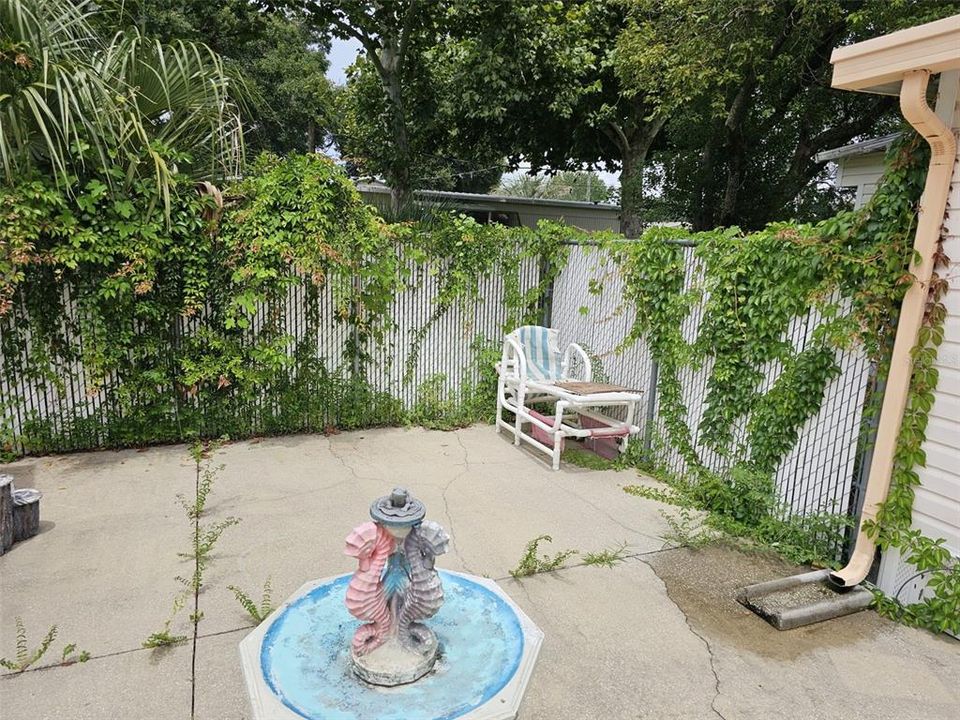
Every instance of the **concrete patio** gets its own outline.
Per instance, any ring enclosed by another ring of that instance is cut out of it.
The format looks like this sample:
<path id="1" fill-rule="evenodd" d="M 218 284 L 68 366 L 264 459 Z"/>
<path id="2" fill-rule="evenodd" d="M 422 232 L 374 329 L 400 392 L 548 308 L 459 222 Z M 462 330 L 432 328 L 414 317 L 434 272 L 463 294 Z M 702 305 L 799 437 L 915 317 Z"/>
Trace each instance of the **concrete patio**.
<path id="1" fill-rule="evenodd" d="M 734 590 L 743 585 L 795 572 L 777 561 L 724 549 L 669 549 L 660 504 L 622 493 L 621 486 L 639 482 L 634 472 L 590 471 L 567 465 L 554 474 L 541 459 L 514 447 L 487 425 L 449 433 L 407 429 L 366 430 L 331 436 L 293 436 L 229 444 L 216 454 L 222 464 L 208 508 L 209 518 L 241 517 L 220 539 L 205 577 L 196 659 L 189 644 L 162 650 L 141 649 L 142 640 L 161 627 L 189 564 L 177 555 L 189 547 L 190 527 L 175 497 L 194 493 L 194 466 L 184 446 L 25 459 L 2 467 L 17 483 L 44 491 L 42 533 L 0 558 L 0 657 L 14 654 L 14 617 L 23 617 L 33 647 L 51 625 L 59 625 L 60 637 L 40 664 L 57 661 L 63 644 L 72 642 L 93 655 L 87 663 L 4 675 L 0 681 L 0 718 L 7 720 L 140 718 L 190 718 L 191 683 L 196 683 L 197 717 L 209 720 L 249 718 L 236 646 L 251 624 L 226 585 L 238 585 L 255 596 L 269 575 L 277 604 L 306 580 L 353 570 L 341 547 L 346 531 L 367 517 L 368 502 L 398 484 L 411 488 L 452 535 L 452 549 L 439 565 L 495 578 L 545 633 L 545 643 L 519 716 L 525 720 L 652 718 L 816 718 L 861 717 L 929 720 L 952 717 L 960 705 L 960 644 L 883 620 L 872 611 L 781 634 L 734 602 Z M 573 547 L 585 553 L 628 543 L 630 557 L 612 569 L 570 563 L 566 569 L 517 581 L 509 576 L 531 537 L 552 534 L 551 552 Z M 188 609 L 171 629 L 186 633 Z"/>

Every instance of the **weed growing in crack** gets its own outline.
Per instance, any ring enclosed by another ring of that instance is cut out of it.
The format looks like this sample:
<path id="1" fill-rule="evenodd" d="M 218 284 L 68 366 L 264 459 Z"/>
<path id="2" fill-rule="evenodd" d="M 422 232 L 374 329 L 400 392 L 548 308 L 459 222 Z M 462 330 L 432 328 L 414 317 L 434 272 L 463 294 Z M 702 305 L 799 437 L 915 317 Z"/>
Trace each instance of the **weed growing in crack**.
<path id="1" fill-rule="evenodd" d="M 143 641 L 142 646 L 149 649 L 156 649 L 175 646 L 186 642 L 190 639 L 185 635 L 173 635 L 169 630 L 168 624 L 160 631 L 151 634 Z"/>
<path id="2" fill-rule="evenodd" d="M 0 658 L 0 667 L 17 672 L 23 672 L 36 663 L 45 655 L 55 640 L 58 633 L 58 627 L 55 625 L 50 628 L 35 649 L 30 650 L 28 643 L 25 625 L 20 617 L 15 617 L 16 633 L 16 651 L 14 659 Z M 64 647 L 58 664 L 65 666 L 85 662 L 91 657 L 87 651 L 77 651 L 77 644 L 71 643 Z"/>
<path id="3" fill-rule="evenodd" d="M 718 533 L 705 529 L 703 519 L 694 515 L 690 508 L 681 506 L 675 514 L 659 511 L 670 529 L 663 537 L 666 542 L 674 545 L 697 549 L 702 548 L 718 539 Z"/>
<path id="4" fill-rule="evenodd" d="M 617 564 L 624 561 L 627 554 L 628 543 L 625 541 L 615 547 L 596 552 L 587 553 L 583 555 L 583 562 L 587 565 L 598 566 L 612 568 Z"/>
<path id="5" fill-rule="evenodd" d="M 667 488 L 657 488 L 641 485 L 628 485 L 622 489 L 629 494 L 677 506 L 677 513 L 661 512 L 671 530 L 663 539 L 676 544 L 696 548 L 715 542 L 725 543 L 750 552 L 763 548 L 773 551 L 790 562 L 828 567 L 835 565 L 835 539 L 853 525 L 848 516 L 826 512 L 801 516 L 792 516 L 778 498 L 770 476 L 742 467 L 732 468 L 728 477 L 702 469 L 697 476 L 680 477 L 645 465 L 639 468 L 665 484 Z"/>
<path id="6" fill-rule="evenodd" d="M 538 556 L 540 542 L 552 542 L 552 537 L 548 535 L 541 535 L 528 542 L 523 556 L 516 567 L 509 572 L 515 579 L 558 569 L 571 557 L 578 554 L 577 550 L 570 549 L 564 550 L 551 557 L 548 553 Z"/>
<path id="7" fill-rule="evenodd" d="M 690 501 L 679 493 L 672 489 L 665 489 L 644 485 L 628 485 L 623 487 L 624 492 L 632 495 L 667 504 L 683 507 L 691 507 Z"/>
<path id="8" fill-rule="evenodd" d="M 195 465 L 195 485 L 193 498 L 189 500 L 181 494 L 177 498 L 192 526 L 190 551 L 178 553 L 178 556 L 192 562 L 192 572 L 189 577 L 177 576 L 177 580 L 184 588 L 175 596 L 172 611 L 161 630 L 152 634 L 143 642 L 143 646 L 149 648 L 162 648 L 187 642 L 191 636 L 173 634 L 170 629 L 172 622 L 189 601 L 193 607 L 188 619 L 192 627 L 191 696 L 191 719 L 195 717 L 196 699 L 196 658 L 199 623 L 204 617 L 199 605 L 200 594 L 204 586 L 204 573 L 209 563 L 212 550 L 224 531 L 231 526 L 241 522 L 238 518 L 230 517 L 207 524 L 200 522 L 206 513 L 208 499 L 218 472 L 223 469 L 222 465 L 214 467 L 211 461 L 212 454 L 220 447 L 220 443 L 196 441 L 190 448 L 190 455 Z"/>
<path id="9" fill-rule="evenodd" d="M 238 602 L 256 624 L 260 624 L 264 619 L 272 613 L 275 608 L 272 603 L 272 592 L 271 579 L 268 577 L 264 584 L 260 602 L 259 604 L 255 603 L 248 594 L 238 587 L 233 585 L 228 586 L 228 589 L 232 591 Z"/>
<path id="10" fill-rule="evenodd" d="M 164 624 L 163 629 L 153 633 L 142 643 L 142 647 L 153 649 L 169 647 L 185 643 L 189 638 L 185 635 L 176 635 L 171 633 L 170 628 L 171 624 L 184 605 L 186 601 L 187 594 L 186 590 L 182 590 L 174 598 L 171 612 Z"/>

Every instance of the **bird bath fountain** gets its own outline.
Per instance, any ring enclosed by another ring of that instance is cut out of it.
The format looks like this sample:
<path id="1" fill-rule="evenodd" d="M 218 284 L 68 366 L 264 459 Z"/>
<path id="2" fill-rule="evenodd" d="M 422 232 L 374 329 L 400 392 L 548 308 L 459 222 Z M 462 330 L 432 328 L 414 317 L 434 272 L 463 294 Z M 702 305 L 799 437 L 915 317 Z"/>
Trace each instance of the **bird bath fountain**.
<path id="1" fill-rule="evenodd" d="M 508 720 L 515 717 L 544 635 L 493 581 L 472 575 L 435 569 L 434 559 L 447 551 L 450 538 L 439 524 L 425 519 L 425 506 L 401 487 L 371 504 L 371 520 L 354 528 L 346 538 L 345 553 L 358 561 L 357 571 L 307 583 L 240 642 L 241 659 L 254 720 L 453 720 Z"/>

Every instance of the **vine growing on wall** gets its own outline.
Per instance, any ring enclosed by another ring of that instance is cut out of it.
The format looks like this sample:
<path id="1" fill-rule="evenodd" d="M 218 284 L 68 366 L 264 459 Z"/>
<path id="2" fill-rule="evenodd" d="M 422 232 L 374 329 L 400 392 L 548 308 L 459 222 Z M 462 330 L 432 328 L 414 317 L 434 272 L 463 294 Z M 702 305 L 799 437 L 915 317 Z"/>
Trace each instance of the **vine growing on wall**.
<path id="1" fill-rule="evenodd" d="M 935 364 L 938 347 L 943 343 L 946 312 L 942 299 L 948 288 L 948 281 L 936 272 L 946 266 L 948 260 L 943 251 L 942 237 L 934 256 L 934 272 L 929 285 L 926 309 L 916 344 L 912 351 L 912 374 L 901 428 L 896 445 L 890 490 L 886 499 L 881 505 L 875 520 L 865 522 L 864 528 L 882 550 L 897 549 L 903 559 L 915 568 L 916 572 L 890 599 L 877 592 L 877 607 L 882 613 L 914 625 L 941 632 L 960 634 L 960 560 L 952 556 L 943 538 L 930 538 L 912 526 L 912 513 L 916 487 L 922 483 L 916 468 L 926 466 L 926 456 L 923 446 L 939 374 Z M 917 603 L 902 604 L 898 596 L 903 587 L 913 580 L 924 580 L 926 591 Z"/>
<path id="2" fill-rule="evenodd" d="M 539 322 L 544 297 L 565 264 L 568 253 L 567 242 L 584 233 L 560 223 L 541 221 L 536 229 L 521 227 L 508 228 L 497 224 L 481 224 L 467 215 L 438 214 L 424 224 L 403 223 L 392 226 L 391 231 L 403 250 L 405 258 L 424 272 L 437 277 L 439 286 L 430 316 L 413 334 L 404 379 L 409 382 L 415 369 L 423 343 L 436 322 L 454 307 L 458 307 L 468 315 L 481 297 L 481 282 L 497 278 L 503 285 L 502 304 L 505 317 L 502 329 L 507 332 L 520 325 Z M 521 281 L 524 266 L 540 265 L 538 281 L 524 290 Z"/>

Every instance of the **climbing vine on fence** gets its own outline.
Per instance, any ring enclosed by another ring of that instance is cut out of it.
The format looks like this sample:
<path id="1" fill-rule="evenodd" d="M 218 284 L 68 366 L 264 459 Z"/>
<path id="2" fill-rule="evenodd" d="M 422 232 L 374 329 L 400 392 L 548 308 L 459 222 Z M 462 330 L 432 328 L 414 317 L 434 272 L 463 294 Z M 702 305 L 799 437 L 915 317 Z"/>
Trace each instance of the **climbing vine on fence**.
<path id="1" fill-rule="evenodd" d="M 503 282 L 502 302 L 505 315 L 504 328 L 512 328 L 522 324 L 539 322 L 543 298 L 565 264 L 568 250 L 564 242 L 583 235 L 581 231 L 557 223 L 541 222 L 536 229 L 522 227 L 508 228 L 495 224 L 481 224 L 464 215 L 441 214 L 424 223 L 408 223 L 392 225 L 390 230 L 408 262 L 439 278 L 439 285 L 430 316 L 412 337 L 405 379 L 409 380 L 415 368 L 423 342 L 439 318 L 456 306 L 467 312 L 480 299 L 481 281 L 497 278 Z M 542 268 L 537 282 L 525 289 L 520 285 L 523 266 L 531 263 Z"/>
<path id="2" fill-rule="evenodd" d="M 469 313 L 485 278 L 502 281 L 506 324 L 535 319 L 548 284 L 563 265 L 564 240 L 573 230 L 547 223 L 537 230 L 481 225 L 468 218 L 441 213 L 422 222 L 387 224 L 360 198 L 352 183 L 332 162 L 320 155 L 260 158 L 244 179 L 225 188 L 222 214 L 184 178 L 175 185 L 169 218 L 150 184 L 137 181 L 122 194 L 104 177 L 74 178 L 67 189 L 40 175 L 0 190 L 0 203 L 5 219 L 0 236 L 0 315 L 4 393 L 0 443 L 6 454 L 217 437 L 404 422 L 410 418 L 394 394 L 372 387 L 367 370 L 390 356 L 394 298 L 431 272 L 440 280 L 431 318 L 416 334 L 422 338 L 433 322 L 459 303 Z M 489 368 L 465 360 L 466 384 L 458 395 L 440 399 L 461 406 L 452 416 L 458 425 L 490 414 L 475 395 L 488 392 L 493 407 Z M 533 286 L 520 283 L 520 270 L 547 261 L 547 270 Z M 471 354 L 490 360 L 489 338 L 478 338 Z M 81 387 L 97 400 L 70 406 Z M 435 379 L 420 395 L 440 392 Z M 33 392 L 32 415 L 21 400 Z"/>
<path id="3" fill-rule="evenodd" d="M 883 363 L 895 326 L 896 311 L 906 286 L 903 281 L 924 167 L 915 139 L 908 139 L 893 152 L 885 181 L 865 211 L 844 213 L 818 225 L 773 224 L 759 232 L 744 234 L 733 228 L 692 235 L 676 229 L 651 228 L 636 242 L 609 245 L 623 275 L 625 299 L 631 302 L 636 316 L 627 344 L 644 338 L 659 366 L 660 412 L 670 440 L 692 470 L 703 466 L 697 447 L 706 447 L 769 474 L 794 444 L 802 424 L 818 410 L 825 386 L 839 373 L 835 351 L 861 345 L 874 362 Z M 697 429 L 689 426 L 677 376 L 684 367 L 701 367 L 710 362 L 704 412 Z M 805 347 L 799 350 L 784 338 L 791 322 L 812 310 L 820 319 Z M 699 272 L 688 268 L 677 239 L 693 239 Z M 682 331 L 694 305 L 702 306 L 696 338 L 688 340 Z M 764 392 L 761 383 L 770 367 L 779 368 L 774 385 Z M 747 429 L 738 439 L 739 427 Z"/>
<path id="4" fill-rule="evenodd" d="M 907 135 L 889 154 L 884 180 L 866 209 L 842 214 L 814 226 L 778 224 L 747 236 L 732 229 L 691 235 L 653 227 L 635 244 L 614 244 L 609 248 L 620 264 L 627 297 L 637 313 L 628 343 L 644 338 L 659 367 L 659 410 L 670 444 L 687 463 L 687 478 L 669 478 L 683 502 L 694 501 L 713 512 L 713 525 L 767 542 L 793 530 L 796 523 L 770 523 L 777 512 L 771 475 L 796 442 L 802 425 L 819 410 L 827 383 L 838 375 L 837 352 L 859 346 L 876 366 L 880 383 L 887 371 L 900 300 L 913 278 L 907 273 L 927 155 L 917 136 Z M 883 548 L 896 547 L 926 580 L 930 596 L 908 607 L 883 597 L 877 602 L 886 613 L 937 631 L 960 632 L 960 566 L 940 540 L 928 538 L 910 527 L 915 486 L 920 482 L 915 468 L 925 462 L 922 444 L 937 377 L 934 361 L 942 337 L 944 280 L 935 276 L 921 335 L 913 354 L 914 372 L 888 499 L 868 530 Z M 690 426 L 678 376 L 683 367 L 701 367 L 710 362 L 704 412 L 697 429 Z M 817 559 L 818 539 L 839 529 L 827 516 L 802 518 L 801 543 L 790 542 L 792 558 Z M 804 348 L 798 350 L 784 340 L 791 320 L 810 312 L 820 319 Z M 680 247 L 670 240 L 693 239 L 702 274 L 689 279 Z M 726 472 L 711 472 L 701 458 L 699 448 L 708 448 L 731 460 Z M 702 309 L 696 338 L 689 342 L 681 329 L 698 303 Z M 772 387 L 763 392 L 761 383 L 770 367 L 780 368 Z M 879 411 L 880 393 L 872 393 L 864 415 Z"/>
<path id="5" fill-rule="evenodd" d="M 692 498 L 716 513 L 725 529 L 767 540 L 780 534 L 792 535 L 796 528 L 764 519 L 790 515 L 776 503 L 772 477 L 783 458 L 794 447 L 804 423 L 818 412 L 827 386 L 839 373 L 838 352 L 858 346 L 883 370 L 895 328 L 895 317 L 903 294 L 917 207 L 925 170 L 924 154 L 915 136 L 909 136 L 890 153 L 885 180 L 867 209 L 841 214 L 817 225 L 777 224 L 747 235 L 734 228 L 692 235 L 675 229 L 651 228 L 635 243 L 613 243 L 608 248 L 621 268 L 625 296 L 635 312 L 633 328 L 625 344 L 644 340 L 658 366 L 659 416 L 666 433 L 665 441 L 684 459 L 688 474 L 679 480 Z M 686 369 L 708 370 L 704 409 L 697 427 L 692 426 L 683 397 L 680 373 Z M 823 534 L 838 536 L 847 518 L 826 516 L 793 520 L 808 525 L 809 560 L 821 556 Z M 786 340 L 791 323 L 806 315 L 814 325 L 802 348 Z M 693 263 L 684 262 L 684 250 L 676 240 L 692 240 Z M 719 472 L 701 456 L 705 449 L 721 459 Z M 767 388 L 763 382 L 772 372 L 776 380 Z"/>

